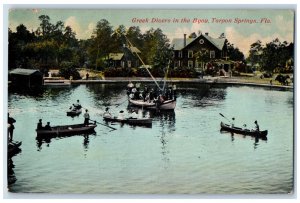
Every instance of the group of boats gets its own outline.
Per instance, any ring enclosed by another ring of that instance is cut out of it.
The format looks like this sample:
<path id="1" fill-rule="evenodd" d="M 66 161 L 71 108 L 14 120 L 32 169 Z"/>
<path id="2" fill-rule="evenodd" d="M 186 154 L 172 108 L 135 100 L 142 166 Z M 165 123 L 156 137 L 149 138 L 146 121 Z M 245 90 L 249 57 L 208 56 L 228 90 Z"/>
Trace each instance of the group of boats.
<path id="1" fill-rule="evenodd" d="M 132 106 L 138 107 L 143 109 L 154 110 L 158 112 L 162 110 L 169 110 L 173 111 L 176 107 L 176 85 L 173 84 L 168 86 L 166 84 L 166 76 L 162 87 L 159 85 L 137 53 L 135 53 L 142 63 L 144 67 L 152 78 L 156 85 L 155 90 L 152 87 L 151 89 L 144 85 L 143 89 L 140 89 L 140 83 L 134 84 L 130 82 L 127 86 L 128 104 Z M 96 122 L 86 125 L 82 124 L 68 125 L 56 126 L 49 129 L 43 129 L 37 130 L 37 136 L 42 137 L 51 137 L 63 135 L 81 134 L 88 133 L 92 132 L 97 127 Z M 103 114 L 103 120 L 107 122 L 116 122 L 124 124 L 137 125 L 152 126 L 152 118 L 145 118 L 112 116 L 111 114 Z M 221 122 L 221 131 L 225 131 L 233 133 L 262 137 L 266 137 L 268 132 L 269 131 L 258 131 L 247 129 L 235 127 Z M 78 108 L 78 104 L 77 106 L 73 104 L 74 108 L 72 106 L 67 112 L 67 116 L 79 116 L 82 112 L 82 107 Z M 125 37 L 126 39 L 131 46 L 132 46 L 131 42 Z M 167 68 L 166 75 L 168 74 L 169 65 Z"/>

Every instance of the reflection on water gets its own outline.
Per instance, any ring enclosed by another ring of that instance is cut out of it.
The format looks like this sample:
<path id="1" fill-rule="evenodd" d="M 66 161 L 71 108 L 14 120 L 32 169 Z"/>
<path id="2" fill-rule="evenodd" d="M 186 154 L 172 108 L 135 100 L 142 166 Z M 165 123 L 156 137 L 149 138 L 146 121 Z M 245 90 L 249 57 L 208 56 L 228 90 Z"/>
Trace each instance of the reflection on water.
<path id="1" fill-rule="evenodd" d="M 177 104 L 175 111 L 164 111 L 158 112 L 128 106 L 125 84 L 91 84 L 58 88 L 48 88 L 41 94 L 37 96 L 14 93 L 8 93 L 8 108 L 11 115 L 17 120 L 14 138 L 23 141 L 22 157 L 14 159 L 14 175 L 18 180 L 9 186 L 13 192 L 35 192 L 112 194 L 116 193 L 127 194 L 208 194 L 237 194 L 286 193 L 293 190 L 293 116 L 293 96 L 291 92 L 272 91 L 258 88 L 240 87 L 220 87 L 209 85 L 178 85 Z M 94 134 L 86 134 L 48 139 L 36 139 L 36 122 L 41 117 L 45 122 L 50 120 L 52 125 L 63 125 L 83 123 L 83 114 L 73 118 L 66 116 L 66 110 L 79 98 L 81 105 L 89 110 L 91 119 L 104 124 L 96 126 Z M 220 133 L 220 112 L 229 117 L 235 117 L 237 126 L 251 123 L 258 118 L 261 128 L 269 130 L 268 141 L 249 136 L 226 133 Z M 152 128 L 116 123 L 104 123 L 102 115 L 107 106 L 112 114 L 117 117 L 120 110 L 124 110 L 128 116 L 132 110 L 137 110 L 140 117 L 153 117 Z M 113 131 L 105 125 L 115 127 Z"/>
<path id="2" fill-rule="evenodd" d="M 88 149 L 88 146 L 90 141 L 89 140 L 89 136 L 94 135 L 92 136 L 96 136 L 96 132 L 92 132 L 87 134 L 73 135 L 69 135 L 53 137 L 36 137 L 36 142 L 37 150 L 40 151 L 42 150 L 42 146 L 45 145 L 46 147 L 50 147 L 51 140 L 67 139 L 72 136 L 79 136 L 84 138 L 83 141 L 83 146 L 85 151 L 89 150 Z"/>
<path id="3" fill-rule="evenodd" d="M 266 137 L 255 136 L 247 135 L 238 134 L 231 132 L 221 131 L 220 129 L 220 132 L 221 134 L 230 135 L 231 141 L 233 143 L 234 143 L 236 139 L 241 139 L 239 138 L 248 139 L 254 140 L 253 145 L 254 149 L 257 149 L 259 145 L 259 142 L 262 141 L 266 143 L 267 143 L 268 138 Z"/>

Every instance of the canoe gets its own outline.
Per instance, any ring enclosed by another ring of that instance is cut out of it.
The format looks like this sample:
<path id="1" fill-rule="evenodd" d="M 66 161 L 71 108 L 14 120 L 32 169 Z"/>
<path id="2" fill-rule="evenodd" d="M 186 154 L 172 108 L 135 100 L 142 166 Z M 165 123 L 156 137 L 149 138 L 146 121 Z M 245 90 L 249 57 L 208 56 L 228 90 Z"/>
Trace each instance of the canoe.
<path id="1" fill-rule="evenodd" d="M 266 137 L 268 133 L 268 130 L 260 131 L 251 130 L 237 127 L 232 127 L 229 125 L 222 122 L 221 123 L 221 131 L 224 130 L 222 131 L 227 131 L 233 133 L 246 135 L 262 137 Z"/>
<path id="2" fill-rule="evenodd" d="M 8 156 L 11 157 L 19 153 L 20 151 L 21 153 L 20 145 L 21 147 L 22 142 L 17 141 L 13 142 L 12 141 L 8 143 L 8 149 L 7 153 L 8 151 Z"/>
<path id="3" fill-rule="evenodd" d="M 94 129 L 97 125 L 93 123 L 89 123 L 89 125 L 79 124 L 70 125 L 56 126 L 51 127 L 51 130 L 47 130 L 43 129 L 39 130 L 36 130 L 38 138 L 39 137 L 54 137 L 62 135 L 74 135 L 78 134 L 89 133 L 94 132 Z"/>
<path id="4" fill-rule="evenodd" d="M 141 100 L 137 100 L 129 99 L 129 103 L 134 106 L 141 107 L 148 109 L 152 109 L 169 110 L 174 110 L 176 106 L 176 100 L 167 100 L 158 105 L 152 101 L 150 102 Z"/>
<path id="5" fill-rule="evenodd" d="M 79 109 L 74 109 L 67 111 L 67 116 L 76 116 L 82 113 L 82 109 L 81 108 Z"/>
<path id="6" fill-rule="evenodd" d="M 114 122 L 118 122 L 127 124 L 132 125 L 152 125 L 152 118 L 131 118 L 131 117 L 123 119 L 120 119 L 116 117 L 103 116 L 103 118 L 105 121 Z"/>

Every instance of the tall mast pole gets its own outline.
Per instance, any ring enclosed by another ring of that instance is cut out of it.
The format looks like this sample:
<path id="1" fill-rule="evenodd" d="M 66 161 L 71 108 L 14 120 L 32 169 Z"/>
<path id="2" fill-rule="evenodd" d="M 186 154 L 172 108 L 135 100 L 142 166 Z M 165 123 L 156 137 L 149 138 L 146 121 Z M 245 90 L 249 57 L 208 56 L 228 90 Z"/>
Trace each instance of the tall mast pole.
<path id="1" fill-rule="evenodd" d="M 142 62 L 143 66 L 147 71 L 151 77 L 154 81 L 157 86 L 160 90 L 164 90 L 162 89 L 161 89 L 155 78 L 153 76 L 149 70 L 146 66 L 142 59 L 141 58 L 138 54 L 139 53 L 135 52 L 140 61 Z M 126 36 L 124 33 L 124 35 L 125 37 L 130 46 L 133 47 L 133 45 L 132 44 Z"/>

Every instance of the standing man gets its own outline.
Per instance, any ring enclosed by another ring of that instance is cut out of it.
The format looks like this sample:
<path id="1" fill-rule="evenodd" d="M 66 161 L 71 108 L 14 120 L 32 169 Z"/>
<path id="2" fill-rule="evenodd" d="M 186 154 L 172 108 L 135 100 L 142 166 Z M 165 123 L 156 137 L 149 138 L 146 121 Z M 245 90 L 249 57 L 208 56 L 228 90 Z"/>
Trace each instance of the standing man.
<path id="1" fill-rule="evenodd" d="M 89 125 L 89 121 L 90 117 L 88 111 L 88 109 L 84 110 L 86 111 L 83 116 L 84 116 L 84 125 L 87 125 L 85 126 Z"/>
<path id="2" fill-rule="evenodd" d="M 234 117 L 232 118 L 231 127 L 234 127 L 235 123 L 235 118 Z"/>
<path id="3" fill-rule="evenodd" d="M 9 123 L 8 128 L 8 135 L 9 141 L 12 141 L 13 139 L 13 134 L 14 128 L 15 130 L 14 124 L 16 121 L 15 119 L 9 116 L 9 112 L 8 114 L 8 125 Z"/>
<path id="4" fill-rule="evenodd" d="M 259 126 L 257 121 L 256 119 L 254 123 L 255 125 L 255 130 L 258 131 L 259 131 Z"/>

